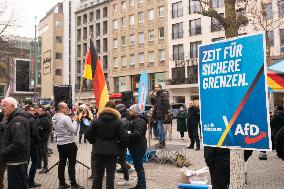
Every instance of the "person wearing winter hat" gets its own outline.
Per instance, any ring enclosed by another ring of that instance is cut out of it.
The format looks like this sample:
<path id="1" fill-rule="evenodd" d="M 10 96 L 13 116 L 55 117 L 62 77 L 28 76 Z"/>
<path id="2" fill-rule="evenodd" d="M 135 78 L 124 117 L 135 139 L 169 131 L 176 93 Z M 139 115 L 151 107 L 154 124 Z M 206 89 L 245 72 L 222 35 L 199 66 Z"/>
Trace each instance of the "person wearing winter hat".
<path id="1" fill-rule="evenodd" d="M 146 118 L 142 114 L 142 112 L 138 104 L 135 104 L 130 107 L 128 115 L 128 119 L 130 123 L 129 126 L 129 130 L 130 130 L 128 147 L 131 154 L 133 158 L 133 162 L 135 170 L 137 173 L 138 181 L 136 187 L 133 188 L 135 189 L 146 189 L 146 182 L 144 169 L 143 164 L 143 159 L 145 152 L 146 154 L 147 143 L 145 135 L 146 135 L 147 127 L 147 122 Z"/>

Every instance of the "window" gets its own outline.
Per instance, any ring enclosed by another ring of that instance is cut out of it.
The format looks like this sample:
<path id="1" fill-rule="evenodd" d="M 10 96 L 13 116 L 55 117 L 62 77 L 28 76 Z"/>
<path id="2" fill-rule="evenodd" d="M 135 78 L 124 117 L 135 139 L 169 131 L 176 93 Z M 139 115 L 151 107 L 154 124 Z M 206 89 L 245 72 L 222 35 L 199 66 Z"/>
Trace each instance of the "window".
<path id="1" fill-rule="evenodd" d="M 148 54 L 148 62 L 154 62 L 154 51 L 149 51 Z"/>
<path id="2" fill-rule="evenodd" d="M 81 72 L 81 61 L 79 60 L 77 60 L 76 71 L 79 75 Z"/>
<path id="3" fill-rule="evenodd" d="M 172 68 L 172 79 L 175 83 L 176 84 L 183 84 L 185 80 L 185 67 L 174 67 L 176 68 Z"/>
<path id="4" fill-rule="evenodd" d="M 100 23 L 96 23 L 96 35 L 97 37 L 100 36 Z"/>
<path id="5" fill-rule="evenodd" d="M 62 53 L 56 52 L 56 59 L 62 59 Z"/>
<path id="6" fill-rule="evenodd" d="M 81 45 L 77 45 L 77 57 L 81 57 Z"/>
<path id="7" fill-rule="evenodd" d="M 108 11 L 107 7 L 104 7 L 103 10 L 103 18 L 109 17 L 108 16 Z"/>
<path id="8" fill-rule="evenodd" d="M 126 3 L 127 2 L 123 1 L 121 3 L 121 9 L 125 9 L 126 7 Z"/>
<path id="9" fill-rule="evenodd" d="M 94 13 L 92 12 L 90 12 L 89 15 L 89 22 L 92 22 L 94 17 Z"/>
<path id="10" fill-rule="evenodd" d="M 108 50 L 108 43 L 107 38 L 103 38 L 103 52 L 107 52 Z"/>
<path id="11" fill-rule="evenodd" d="M 201 18 L 193 20 L 188 21 L 190 22 L 189 23 L 190 36 L 197 35 L 201 34 Z"/>
<path id="12" fill-rule="evenodd" d="M 270 47 L 274 47 L 274 31 L 272 30 L 273 31 L 268 31 L 268 38 Z"/>
<path id="13" fill-rule="evenodd" d="M 213 37 L 212 42 L 220 41 L 226 39 L 223 37 L 219 37 L 218 38 L 214 38 Z"/>
<path id="14" fill-rule="evenodd" d="M 77 29 L 77 41 L 81 41 L 81 29 Z"/>
<path id="15" fill-rule="evenodd" d="M 55 75 L 60 76 L 62 76 L 62 69 L 56 69 L 55 71 Z"/>
<path id="16" fill-rule="evenodd" d="M 126 17 L 122 17 L 121 20 L 121 25 L 122 27 L 126 27 Z"/>
<path id="17" fill-rule="evenodd" d="M 224 0 L 212 0 L 212 7 L 215 8 L 219 8 L 224 6 Z"/>
<path id="18" fill-rule="evenodd" d="M 160 6 L 159 9 L 159 15 L 160 19 L 162 17 L 164 17 L 164 6 Z"/>
<path id="19" fill-rule="evenodd" d="M 144 64 L 144 53 L 139 53 L 138 56 L 139 62 L 140 64 Z"/>
<path id="20" fill-rule="evenodd" d="M 84 27 L 83 30 L 83 40 L 86 40 L 87 38 L 87 27 Z"/>
<path id="21" fill-rule="evenodd" d="M 103 35 L 107 34 L 108 32 L 108 25 L 107 21 L 103 21 Z"/>
<path id="22" fill-rule="evenodd" d="M 136 55 L 132 54 L 130 56 L 130 65 L 135 65 L 135 56 Z"/>
<path id="23" fill-rule="evenodd" d="M 143 44 L 144 42 L 144 32 L 139 32 L 138 37 L 140 38 L 138 40 L 139 44 Z"/>
<path id="24" fill-rule="evenodd" d="M 130 15 L 129 18 L 129 22 L 130 26 L 133 26 L 135 22 L 134 17 L 134 15 Z"/>
<path id="25" fill-rule="evenodd" d="M 56 43 L 60 43 L 61 45 L 62 41 L 62 36 L 56 36 Z"/>
<path id="26" fill-rule="evenodd" d="M 144 22 L 144 12 L 139 12 L 138 15 L 138 19 L 139 23 Z"/>
<path id="27" fill-rule="evenodd" d="M 121 43 L 122 47 L 126 46 L 126 36 L 122 36 L 121 39 Z"/>
<path id="28" fill-rule="evenodd" d="M 198 46 L 202 44 L 202 42 L 200 41 L 196 41 L 198 42 L 191 42 L 190 45 L 190 58 L 198 58 Z"/>
<path id="29" fill-rule="evenodd" d="M 89 34 L 92 38 L 93 36 L 93 25 L 90 25 L 89 28 Z"/>
<path id="30" fill-rule="evenodd" d="M 134 6 L 134 0 L 129 0 L 129 6 Z"/>
<path id="31" fill-rule="evenodd" d="M 196 65 L 192 65 L 194 66 L 187 66 L 187 70 L 188 78 L 192 79 L 191 83 L 197 83 L 198 81 L 198 66 Z"/>
<path id="32" fill-rule="evenodd" d="M 113 41 L 113 46 L 114 48 L 118 48 L 118 42 L 117 38 L 114 38 Z"/>
<path id="33" fill-rule="evenodd" d="M 121 56 L 121 66 L 124 67 L 126 66 L 126 56 Z"/>
<path id="34" fill-rule="evenodd" d="M 264 5 L 265 19 L 268 20 L 273 19 L 272 8 L 272 3 L 269 3 Z"/>
<path id="35" fill-rule="evenodd" d="M 284 17 L 284 0 L 279 0 L 278 4 L 279 8 L 279 17 Z"/>
<path id="36" fill-rule="evenodd" d="M 87 43 L 84 43 L 83 46 L 83 55 L 84 57 L 87 53 Z M 97 44 L 96 45 L 97 47 Z"/>
<path id="37" fill-rule="evenodd" d="M 77 19 L 77 26 L 80 26 L 81 24 L 81 16 L 78 16 Z"/>
<path id="38" fill-rule="evenodd" d="M 154 11 L 155 10 L 152 9 L 148 10 L 148 20 L 154 20 Z"/>
<path id="39" fill-rule="evenodd" d="M 113 11 L 117 11 L 117 4 L 114 4 L 113 7 Z"/>
<path id="40" fill-rule="evenodd" d="M 182 23 L 177 23 L 172 25 L 172 39 L 184 38 L 183 37 L 183 23 L 181 22 Z"/>
<path id="41" fill-rule="evenodd" d="M 135 38 L 133 34 L 131 34 L 130 37 L 129 41 L 130 39 L 130 45 L 134 45 L 135 43 Z"/>
<path id="42" fill-rule="evenodd" d="M 223 30 L 223 28 L 221 24 L 217 19 L 213 18 L 211 18 L 211 32 L 219 31 Z M 224 16 L 224 14 L 222 13 L 219 15 Z"/>
<path id="43" fill-rule="evenodd" d="M 95 46 L 98 53 L 100 53 L 100 48 L 101 50 L 100 45 L 100 39 L 96 40 L 96 46 Z"/>
<path id="44" fill-rule="evenodd" d="M 97 9 L 96 12 L 96 20 L 99 20 L 100 18 L 100 9 Z"/>
<path id="45" fill-rule="evenodd" d="M 63 22 L 58 20 L 56 22 L 56 29 L 58 30 L 62 30 L 63 26 Z"/>
<path id="46" fill-rule="evenodd" d="M 164 61 L 165 59 L 165 50 L 164 49 L 160 49 L 159 52 L 159 59 L 160 61 Z"/>
<path id="47" fill-rule="evenodd" d="M 154 41 L 154 37 L 155 33 L 154 35 L 154 30 L 149 30 L 148 33 L 149 40 L 148 38 L 149 41 Z"/>
<path id="48" fill-rule="evenodd" d="M 183 44 L 178 44 L 180 45 L 173 45 L 173 60 L 183 60 L 184 58 L 184 51 Z"/>
<path id="49" fill-rule="evenodd" d="M 118 29 L 118 22 L 115 18 L 115 20 L 113 20 L 113 29 L 116 30 Z"/>
<path id="50" fill-rule="evenodd" d="M 180 17 L 183 16 L 183 12 L 182 1 L 175 3 L 172 4 L 172 18 Z"/>
<path id="51" fill-rule="evenodd" d="M 83 24 L 86 24 L 87 22 L 87 14 L 84 14 L 83 17 Z"/>
<path id="52" fill-rule="evenodd" d="M 189 14 L 193 14 L 197 12 L 201 11 L 201 6 L 199 1 L 193 0 L 189 0 Z"/>
<path id="53" fill-rule="evenodd" d="M 280 29 L 280 45 L 283 46 L 284 46 L 284 29 Z"/>
<path id="54" fill-rule="evenodd" d="M 115 57 L 113 59 L 113 67 L 118 67 L 118 59 L 119 58 Z"/>
<path id="55" fill-rule="evenodd" d="M 108 56 L 106 55 L 104 56 L 103 57 L 103 69 L 106 70 L 108 69 Z"/>
<path id="56" fill-rule="evenodd" d="M 164 27 L 162 27 L 158 29 L 159 37 L 159 39 L 163 39 L 165 35 L 164 34 Z"/>

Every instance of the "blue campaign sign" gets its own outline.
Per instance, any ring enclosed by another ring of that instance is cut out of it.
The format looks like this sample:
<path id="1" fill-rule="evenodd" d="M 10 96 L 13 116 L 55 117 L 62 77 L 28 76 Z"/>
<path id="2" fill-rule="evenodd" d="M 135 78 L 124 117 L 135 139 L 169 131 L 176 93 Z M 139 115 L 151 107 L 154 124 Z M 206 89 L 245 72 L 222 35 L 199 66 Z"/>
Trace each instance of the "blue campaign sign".
<path id="1" fill-rule="evenodd" d="M 138 103 L 142 111 L 145 111 L 145 106 L 148 94 L 148 76 L 147 72 L 143 71 L 141 74 L 139 83 L 138 96 Z"/>
<path id="2" fill-rule="evenodd" d="M 264 33 L 236 38 L 199 46 L 199 82 L 201 121 L 202 127 L 203 141 L 204 145 L 231 148 L 253 149 L 262 150 L 267 150 L 271 149 L 269 118 L 267 80 L 266 76 L 267 70 L 265 52 L 265 42 Z"/>

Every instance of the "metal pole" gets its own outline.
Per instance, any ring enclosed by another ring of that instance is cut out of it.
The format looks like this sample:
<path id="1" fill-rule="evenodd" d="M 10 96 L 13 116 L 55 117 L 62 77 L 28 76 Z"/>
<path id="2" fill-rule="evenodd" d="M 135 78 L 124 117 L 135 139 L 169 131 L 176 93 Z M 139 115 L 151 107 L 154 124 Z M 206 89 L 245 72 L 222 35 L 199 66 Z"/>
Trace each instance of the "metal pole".
<path id="1" fill-rule="evenodd" d="M 34 52 L 35 50 L 34 55 L 35 55 L 34 58 L 34 98 L 35 100 L 37 95 L 36 91 L 37 77 L 37 72 L 36 74 L 37 70 L 37 49 L 38 51 L 37 44 L 37 31 L 36 18 L 38 17 L 35 17 L 35 31 L 34 46 Z"/>

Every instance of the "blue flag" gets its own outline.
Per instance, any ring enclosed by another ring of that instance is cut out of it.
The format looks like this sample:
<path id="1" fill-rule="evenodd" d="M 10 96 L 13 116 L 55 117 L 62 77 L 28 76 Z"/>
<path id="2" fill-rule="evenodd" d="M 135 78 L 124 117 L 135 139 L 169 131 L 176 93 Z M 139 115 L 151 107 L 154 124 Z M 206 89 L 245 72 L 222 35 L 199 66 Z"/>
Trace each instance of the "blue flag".
<path id="1" fill-rule="evenodd" d="M 144 113 L 145 109 L 145 106 L 148 95 L 148 75 L 146 71 L 143 71 L 141 74 L 139 83 L 138 96 L 138 103 L 140 107 L 140 108 Z"/>

